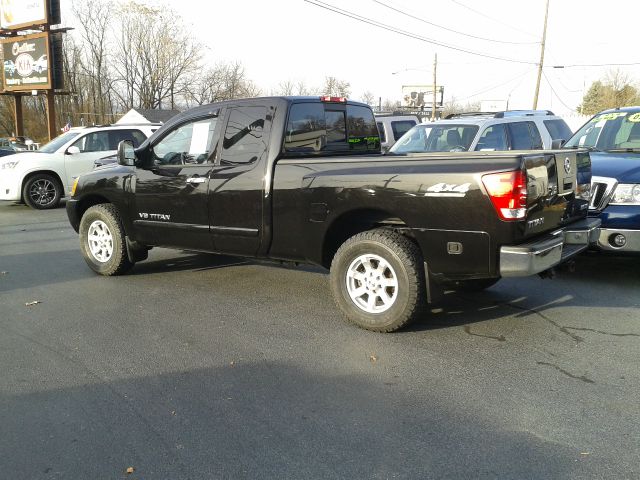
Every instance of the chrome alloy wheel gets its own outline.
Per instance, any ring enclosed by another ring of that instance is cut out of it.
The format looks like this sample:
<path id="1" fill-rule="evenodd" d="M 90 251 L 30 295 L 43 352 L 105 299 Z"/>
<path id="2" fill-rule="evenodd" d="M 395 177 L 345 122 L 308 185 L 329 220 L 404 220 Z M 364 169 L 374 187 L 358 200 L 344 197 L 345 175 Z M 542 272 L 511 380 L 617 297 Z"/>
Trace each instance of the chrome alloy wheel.
<path id="1" fill-rule="evenodd" d="M 56 197 L 56 187 L 52 181 L 43 178 L 34 182 L 30 187 L 28 194 L 31 200 L 37 205 L 46 206 L 52 202 L 53 202 Z"/>
<path id="2" fill-rule="evenodd" d="M 89 227 L 87 234 L 87 238 L 89 249 L 93 257 L 100 262 L 104 263 L 109 261 L 113 253 L 113 237 L 107 225 L 101 220 L 95 220 Z"/>
<path id="3" fill-rule="evenodd" d="M 368 313 L 378 314 L 386 311 L 393 305 L 397 297 L 398 289 L 398 281 L 396 273 L 390 264 L 382 257 L 372 254 L 365 254 L 359 256 L 352 262 L 347 270 L 346 281 L 347 290 L 351 299 L 359 308 Z"/>

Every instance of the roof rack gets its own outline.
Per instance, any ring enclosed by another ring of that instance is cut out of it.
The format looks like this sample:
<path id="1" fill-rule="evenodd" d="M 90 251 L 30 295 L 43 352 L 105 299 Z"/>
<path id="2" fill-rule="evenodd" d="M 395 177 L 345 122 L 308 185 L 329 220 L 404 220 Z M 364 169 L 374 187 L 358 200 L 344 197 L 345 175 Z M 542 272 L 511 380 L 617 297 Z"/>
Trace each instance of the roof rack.
<path id="1" fill-rule="evenodd" d="M 445 119 L 449 119 L 467 117 L 488 116 L 494 116 L 496 112 L 462 112 L 460 113 L 453 113 L 446 116 Z"/>
<path id="2" fill-rule="evenodd" d="M 502 118 L 522 116 L 554 116 L 555 114 L 549 110 L 507 110 L 509 111 L 491 112 L 466 112 L 450 114 L 445 117 L 447 119 L 470 117 L 487 116 L 495 118 Z"/>
<path id="3" fill-rule="evenodd" d="M 552 115 L 550 116 L 556 115 L 552 111 L 548 110 L 513 110 L 509 111 L 504 111 L 495 113 L 495 118 L 502 118 L 516 116 L 545 116 Z"/>

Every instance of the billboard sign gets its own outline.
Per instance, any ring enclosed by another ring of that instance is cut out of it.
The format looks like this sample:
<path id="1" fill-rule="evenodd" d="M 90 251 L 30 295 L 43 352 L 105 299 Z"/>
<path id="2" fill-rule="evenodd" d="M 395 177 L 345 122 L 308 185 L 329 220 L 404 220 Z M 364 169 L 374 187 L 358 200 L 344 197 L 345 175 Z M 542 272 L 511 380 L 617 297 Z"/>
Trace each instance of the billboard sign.
<path id="1" fill-rule="evenodd" d="M 414 108 L 423 108 L 427 107 L 431 108 L 433 101 L 433 86 L 419 85 L 409 85 L 402 87 L 403 106 Z M 444 86 L 436 86 L 436 106 L 443 106 L 443 96 Z"/>
<path id="2" fill-rule="evenodd" d="M 48 0 L 0 0 L 0 28 L 6 30 L 17 30 L 32 26 L 45 24 L 49 22 L 48 13 Z"/>
<path id="3" fill-rule="evenodd" d="M 48 33 L 30 35 L 7 38 L 0 41 L 4 55 L 3 76 L 5 91 L 25 91 L 52 88 L 50 61 L 49 37 Z"/>

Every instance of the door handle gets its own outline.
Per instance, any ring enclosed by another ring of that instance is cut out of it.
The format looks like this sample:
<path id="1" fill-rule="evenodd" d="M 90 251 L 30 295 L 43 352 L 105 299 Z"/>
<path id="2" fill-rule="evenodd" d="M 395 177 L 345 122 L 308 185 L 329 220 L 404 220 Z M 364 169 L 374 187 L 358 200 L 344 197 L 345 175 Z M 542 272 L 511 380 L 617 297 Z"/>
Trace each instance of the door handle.
<path id="1" fill-rule="evenodd" d="M 198 184 L 203 183 L 207 180 L 206 179 L 205 177 L 191 177 L 187 179 L 186 182 L 190 184 Z"/>

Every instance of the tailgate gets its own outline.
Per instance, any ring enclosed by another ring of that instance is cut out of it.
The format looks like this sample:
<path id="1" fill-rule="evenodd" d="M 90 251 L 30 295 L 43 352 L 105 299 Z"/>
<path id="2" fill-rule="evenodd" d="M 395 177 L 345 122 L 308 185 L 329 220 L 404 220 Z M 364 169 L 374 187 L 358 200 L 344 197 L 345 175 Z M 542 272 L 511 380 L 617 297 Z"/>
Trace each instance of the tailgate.
<path id="1" fill-rule="evenodd" d="M 523 166 L 527 180 L 527 212 L 525 220 L 524 238 L 528 237 L 566 225 L 587 216 L 591 176 L 591 164 L 588 151 L 574 151 L 560 150 L 523 156 Z"/>

